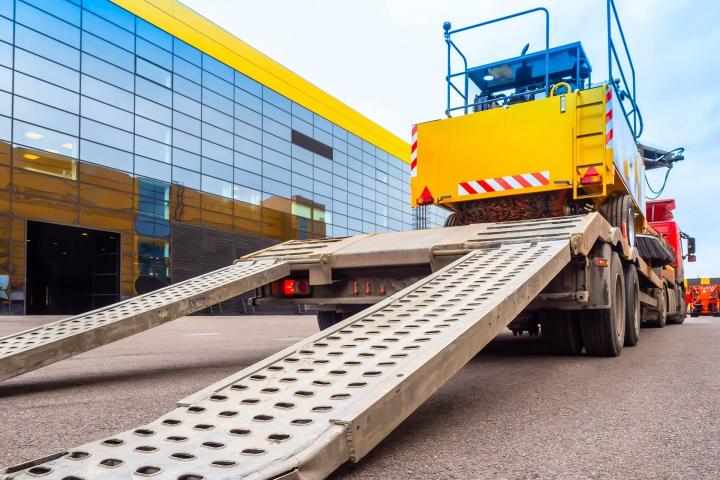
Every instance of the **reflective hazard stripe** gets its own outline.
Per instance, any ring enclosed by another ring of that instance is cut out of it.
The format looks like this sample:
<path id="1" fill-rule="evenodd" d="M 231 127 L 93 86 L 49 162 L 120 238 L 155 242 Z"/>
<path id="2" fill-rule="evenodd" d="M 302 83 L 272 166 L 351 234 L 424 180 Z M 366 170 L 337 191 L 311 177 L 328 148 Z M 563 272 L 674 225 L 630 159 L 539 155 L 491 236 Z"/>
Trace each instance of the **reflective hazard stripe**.
<path id="1" fill-rule="evenodd" d="M 550 181 L 550 171 L 541 171 L 543 172 L 522 173 L 524 174 L 514 175 L 462 182 L 458 183 L 458 196 L 496 192 L 529 188 L 548 185 Z"/>

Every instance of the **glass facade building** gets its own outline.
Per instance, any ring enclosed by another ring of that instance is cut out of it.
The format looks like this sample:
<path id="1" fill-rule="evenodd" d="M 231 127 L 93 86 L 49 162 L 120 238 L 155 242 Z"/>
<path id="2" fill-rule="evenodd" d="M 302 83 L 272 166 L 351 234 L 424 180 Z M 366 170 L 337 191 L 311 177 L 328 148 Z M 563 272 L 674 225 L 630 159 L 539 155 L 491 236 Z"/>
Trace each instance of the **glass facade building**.
<path id="1" fill-rule="evenodd" d="M 0 288 L 6 311 L 33 311 L 32 302 L 49 302 L 48 289 L 36 291 L 26 284 L 30 276 L 28 222 L 35 221 L 77 226 L 114 233 L 118 238 L 116 248 L 105 244 L 102 254 L 115 257 L 93 270 L 96 280 L 80 293 L 76 311 L 143 292 L 143 285 L 158 286 L 180 279 L 173 263 L 190 261 L 173 255 L 183 226 L 199 227 L 185 238 L 212 237 L 213 231 L 257 248 L 266 242 L 413 229 L 417 222 L 409 203 L 409 165 L 402 159 L 124 9 L 109 0 L 0 0 Z M 445 215 L 439 210 L 428 210 L 427 226 L 441 225 Z"/>

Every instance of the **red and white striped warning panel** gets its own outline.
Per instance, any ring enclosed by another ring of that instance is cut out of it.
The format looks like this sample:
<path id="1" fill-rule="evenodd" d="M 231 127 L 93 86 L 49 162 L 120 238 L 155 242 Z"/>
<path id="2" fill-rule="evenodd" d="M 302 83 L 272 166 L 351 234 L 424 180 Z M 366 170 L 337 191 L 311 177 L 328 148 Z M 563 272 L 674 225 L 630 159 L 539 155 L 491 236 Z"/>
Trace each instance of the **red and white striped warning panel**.
<path id="1" fill-rule="evenodd" d="M 411 171 L 411 177 L 417 177 L 417 125 L 412 125 L 411 149 L 411 161 L 410 165 Z"/>
<path id="2" fill-rule="evenodd" d="M 605 134 L 606 138 L 606 146 L 610 146 L 613 138 L 613 119 L 612 96 L 613 89 L 608 85 L 606 95 L 606 112 L 605 116 L 606 126 Z"/>
<path id="3" fill-rule="evenodd" d="M 521 174 L 464 182 L 458 183 L 458 195 L 460 196 L 487 193 L 511 190 L 517 190 L 548 185 L 550 181 L 550 171 L 543 171 L 541 172 L 525 173 Z"/>

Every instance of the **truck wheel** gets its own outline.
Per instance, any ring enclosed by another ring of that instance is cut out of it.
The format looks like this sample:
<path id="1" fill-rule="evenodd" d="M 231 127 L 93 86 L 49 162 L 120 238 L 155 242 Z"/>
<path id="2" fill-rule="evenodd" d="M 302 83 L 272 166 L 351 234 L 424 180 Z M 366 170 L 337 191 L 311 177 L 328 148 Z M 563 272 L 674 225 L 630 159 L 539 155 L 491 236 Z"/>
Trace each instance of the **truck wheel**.
<path id="1" fill-rule="evenodd" d="M 635 247 L 635 217 L 633 204 L 630 196 L 626 194 L 617 194 L 606 200 L 601 207 L 601 211 L 609 223 L 614 227 L 620 228 L 630 247 Z"/>
<path id="2" fill-rule="evenodd" d="M 317 320 L 318 326 L 320 330 L 324 330 L 333 326 L 346 318 L 344 314 L 337 312 L 333 310 L 321 310 L 317 312 Z"/>
<path id="3" fill-rule="evenodd" d="M 677 293 L 676 296 L 678 299 L 678 309 L 677 314 L 672 316 L 673 317 L 668 317 L 668 323 L 673 324 L 682 324 L 687 316 L 687 307 L 684 294 L 681 290 L 676 290 Z"/>
<path id="4" fill-rule="evenodd" d="M 624 346 L 633 346 L 637 345 L 639 338 L 641 322 L 641 314 L 639 290 L 639 281 L 636 269 L 633 264 L 625 264 L 623 267 L 624 272 L 625 290 L 625 322 L 626 320 Z"/>
<path id="5" fill-rule="evenodd" d="M 581 353 L 583 345 L 576 311 L 552 311 L 541 313 L 541 327 L 542 337 L 548 353 L 555 355 L 576 355 Z"/>
<path id="6" fill-rule="evenodd" d="M 599 356 L 616 356 L 620 354 L 624 343 L 625 335 L 625 289 L 622 265 L 617 252 L 611 254 L 609 283 L 610 287 L 610 308 L 591 311 L 587 311 L 587 316 L 580 321 L 580 328 L 583 342 L 588 355 Z"/>
<path id="7" fill-rule="evenodd" d="M 665 327 L 667 320 L 667 302 L 665 288 L 653 288 L 653 296 L 657 301 L 658 305 L 656 310 L 649 312 L 651 318 L 648 319 L 651 325 L 657 328 L 661 328 Z"/>

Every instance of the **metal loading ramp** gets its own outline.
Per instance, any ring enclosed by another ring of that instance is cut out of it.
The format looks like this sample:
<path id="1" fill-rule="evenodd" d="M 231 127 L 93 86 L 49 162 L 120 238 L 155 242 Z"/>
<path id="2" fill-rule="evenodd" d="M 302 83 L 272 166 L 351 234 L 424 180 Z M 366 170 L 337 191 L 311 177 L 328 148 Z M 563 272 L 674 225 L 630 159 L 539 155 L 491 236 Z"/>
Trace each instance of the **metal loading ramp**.
<path id="1" fill-rule="evenodd" d="M 236 296 L 288 275 L 291 267 L 286 263 L 274 260 L 258 260 L 241 262 L 162 289 L 80 315 L 0 338 L 0 381 L 25 373 L 146 330 Z"/>
<path id="2" fill-rule="evenodd" d="M 333 327 L 300 342 L 188 398 L 178 408 L 147 425 L 34 462 L 4 470 L 0 479 L 42 478 L 46 479 L 141 478 L 147 476 L 165 479 L 322 479 L 346 461 L 358 461 L 450 378 L 514 318 L 572 258 L 568 236 L 541 241 L 533 240 L 478 248 L 400 292 Z"/>

